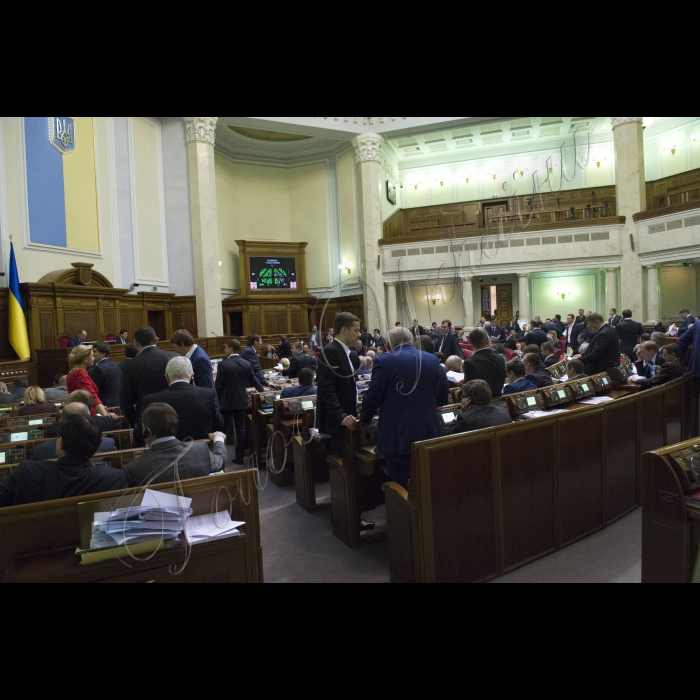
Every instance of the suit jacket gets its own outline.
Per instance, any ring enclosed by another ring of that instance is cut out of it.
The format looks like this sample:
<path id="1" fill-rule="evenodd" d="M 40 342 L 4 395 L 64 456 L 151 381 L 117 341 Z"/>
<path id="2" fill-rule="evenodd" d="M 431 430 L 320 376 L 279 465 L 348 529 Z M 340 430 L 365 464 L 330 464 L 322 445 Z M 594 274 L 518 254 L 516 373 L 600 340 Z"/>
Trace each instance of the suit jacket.
<path id="1" fill-rule="evenodd" d="M 619 367 L 621 362 L 619 337 L 616 329 L 606 324 L 596 333 L 591 338 L 588 349 L 582 357 L 586 374 L 590 376 L 602 373 L 610 373 L 613 368 Z"/>
<path id="2" fill-rule="evenodd" d="M 12 394 L 8 393 L 9 394 L 0 394 L 0 405 L 5 405 L 16 404 L 18 405 L 20 403 Z"/>
<path id="3" fill-rule="evenodd" d="M 297 380 L 301 371 L 306 368 L 314 370 L 313 361 L 302 352 L 292 357 L 290 363 L 290 367 L 282 372 L 282 376 Z"/>
<path id="4" fill-rule="evenodd" d="M 125 345 L 129 344 L 129 341 L 124 339 L 120 337 L 122 336 L 118 336 L 115 342 L 116 345 Z"/>
<path id="5" fill-rule="evenodd" d="M 363 345 L 364 348 L 368 349 L 372 347 L 373 337 L 373 336 L 368 333 L 362 333 L 360 337 L 362 341 Z"/>
<path id="6" fill-rule="evenodd" d="M 155 347 L 144 348 L 138 357 L 127 363 L 122 368 L 120 395 L 120 406 L 123 414 L 128 420 L 132 427 L 136 426 L 142 412 L 143 397 L 167 390 L 168 384 L 165 374 L 168 363 L 176 355 L 159 349 Z"/>
<path id="7" fill-rule="evenodd" d="M 660 372 L 652 379 L 648 379 L 640 383 L 642 391 L 660 386 L 670 382 L 683 376 L 686 372 L 685 368 L 681 365 L 680 359 L 676 361 L 664 364 L 661 368 Z"/>
<path id="8" fill-rule="evenodd" d="M 246 411 L 248 406 L 247 388 L 255 387 L 259 393 L 264 391 L 264 387 L 257 378 L 250 363 L 239 356 L 231 356 L 219 365 L 216 383 L 216 390 L 222 411 Z"/>
<path id="9" fill-rule="evenodd" d="M 241 350 L 240 357 L 248 362 L 251 366 L 255 376 L 263 387 L 269 386 L 269 383 L 261 367 L 258 355 L 254 347 L 247 346 Z"/>
<path id="10" fill-rule="evenodd" d="M 119 421 L 114 421 L 108 417 L 104 417 L 97 415 L 92 417 L 98 424 L 103 433 L 119 430 L 121 425 Z M 44 433 L 45 438 L 58 438 L 58 431 L 60 420 L 45 426 Z"/>
<path id="11" fill-rule="evenodd" d="M 386 343 L 385 339 L 381 336 L 377 337 L 379 338 L 372 338 L 372 347 L 376 348 L 382 346 L 382 347 L 386 347 Z"/>
<path id="12" fill-rule="evenodd" d="M 64 387 L 53 387 L 45 391 L 45 394 L 47 401 L 66 401 L 68 397 L 67 387 L 63 386 Z"/>
<path id="13" fill-rule="evenodd" d="M 587 317 L 585 316 L 580 316 L 576 318 L 576 323 L 582 326 L 587 327 Z"/>
<path id="14" fill-rule="evenodd" d="M 501 356 L 489 348 L 476 352 L 472 357 L 467 359 L 464 364 L 465 384 L 470 381 L 475 380 L 482 380 L 487 382 L 491 388 L 494 398 L 502 396 L 507 376 L 506 365 Z"/>
<path id="15" fill-rule="evenodd" d="M 124 490 L 128 488 L 128 481 L 124 471 L 108 467 L 96 467 L 89 461 L 82 463 L 65 456 L 56 462 L 29 461 L 22 463 L 14 472 L 10 473 L 0 485 L 0 508 L 64 499 L 80 496 Z"/>
<path id="16" fill-rule="evenodd" d="M 437 358 L 408 345 L 402 345 L 392 353 L 378 357 L 373 372 L 371 385 L 363 400 L 361 419 L 363 423 L 370 423 L 379 412 L 379 436 L 377 455 L 410 456 L 413 443 L 441 437 L 441 423 L 438 413 L 438 403 L 447 383 L 447 377 Z"/>
<path id="17" fill-rule="evenodd" d="M 507 349 L 513 351 L 513 352 L 517 350 L 517 339 L 513 337 L 510 337 L 505 341 L 504 346 Z"/>
<path id="18" fill-rule="evenodd" d="M 550 355 L 544 362 L 545 368 L 549 368 L 553 366 L 559 362 L 559 361 L 555 355 Z"/>
<path id="19" fill-rule="evenodd" d="M 696 321 L 695 317 L 689 315 L 685 320 L 683 324 L 679 330 L 679 337 L 688 330 L 690 325 L 694 325 Z"/>
<path id="20" fill-rule="evenodd" d="M 194 382 L 195 386 L 212 390 L 215 388 L 214 383 L 211 359 L 201 347 L 197 346 L 191 358 L 191 362 L 194 370 Z"/>
<path id="21" fill-rule="evenodd" d="M 82 340 L 78 337 L 72 337 L 69 341 L 68 346 L 69 348 L 73 348 L 78 347 L 84 344 Z"/>
<path id="22" fill-rule="evenodd" d="M 129 487 L 134 487 L 175 482 L 175 467 L 177 463 L 177 478 L 181 481 L 205 477 L 223 470 L 227 459 L 227 452 L 225 444 L 219 441 L 215 442 L 211 451 L 206 443 L 183 444 L 177 438 L 170 438 L 168 442 L 154 444 L 144 455 L 125 466 L 123 470 L 129 482 Z"/>
<path id="23" fill-rule="evenodd" d="M 645 361 L 642 360 L 634 363 L 639 377 L 646 377 L 647 379 L 651 379 L 651 370 L 655 367 L 655 363 L 647 363 L 645 367 Z"/>
<path id="24" fill-rule="evenodd" d="M 48 461 L 57 459 L 58 456 L 56 450 L 57 440 L 52 440 L 52 441 L 40 444 L 34 450 L 33 459 L 36 461 Z M 116 446 L 115 441 L 111 438 L 102 438 L 98 453 L 112 452 L 116 451 Z"/>
<path id="25" fill-rule="evenodd" d="M 308 336 L 308 345 L 311 347 L 323 347 L 323 336 L 320 330 L 315 333 L 310 332 Z"/>
<path id="26" fill-rule="evenodd" d="M 580 344 L 578 341 L 578 336 L 583 332 L 585 332 L 585 326 L 577 322 L 575 322 L 572 329 L 570 346 L 572 349 L 574 355 L 579 353 Z M 568 331 L 568 326 L 565 326 L 562 337 L 566 338 Z"/>
<path id="27" fill-rule="evenodd" d="M 622 317 L 618 315 L 617 315 L 608 320 L 608 324 L 613 327 L 615 327 L 622 321 Z"/>
<path id="28" fill-rule="evenodd" d="M 510 334 L 511 330 L 515 330 L 517 334 L 521 334 L 521 329 L 519 324 L 516 322 L 515 326 L 509 323 L 505 328 L 506 334 Z"/>
<path id="29" fill-rule="evenodd" d="M 319 432 L 332 436 L 332 448 L 336 453 L 341 452 L 345 441 L 344 429 L 341 424 L 349 416 L 357 417 L 357 391 L 355 374 L 359 368 L 359 362 L 351 361 L 340 343 L 336 340 L 327 345 L 319 360 L 319 365 L 317 378 L 318 392 L 318 410 L 317 415 Z"/>
<path id="30" fill-rule="evenodd" d="M 456 356 L 464 360 L 464 354 L 460 346 L 458 338 L 455 332 L 451 331 L 447 336 L 441 336 L 440 340 L 437 344 L 437 351 L 445 355 L 446 359 L 449 359 L 449 357 Z"/>
<path id="31" fill-rule="evenodd" d="M 418 338 L 425 333 L 424 328 L 419 325 L 410 329 L 411 333 L 414 338 Z"/>
<path id="32" fill-rule="evenodd" d="M 207 440 L 211 433 L 220 431 L 223 427 L 223 422 L 216 405 L 216 397 L 212 390 L 189 385 L 183 382 L 177 382 L 164 391 L 146 396 L 143 400 L 143 412 L 150 405 L 156 403 L 164 403 L 170 405 L 176 412 L 179 419 L 177 438 L 181 441 L 188 439 L 197 440 Z"/>
<path id="33" fill-rule="evenodd" d="M 107 358 L 98 364 L 88 369 L 88 374 L 97 387 L 99 396 L 104 406 L 108 408 L 116 407 L 120 405 L 120 392 L 122 373 L 120 367 Z"/>
<path id="34" fill-rule="evenodd" d="M 277 350 L 277 355 L 278 359 L 291 359 L 293 355 L 292 344 L 288 341 L 282 341 Z"/>
<path id="35" fill-rule="evenodd" d="M 505 425 L 510 425 L 513 421 L 509 413 L 500 407 L 489 405 L 490 406 L 474 407 L 460 414 L 452 425 L 446 427 L 445 432 L 449 435 L 471 432 L 484 429 L 493 428 Z"/>
<path id="36" fill-rule="evenodd" d="M 282 390 L 281 399 L 296 398 L 301 398 L 309 396 L 317 396 L 317 388 L 308 386 L 301 386 L 297 387 L 292 387 Z"/>
<path id="37" fill-rule="evenodd" d="M 551 337 L 543 331 L 539 329 L 531 331 L 526 335 L 524 340 L 527 345 L 536 345 L 540 348 L 543 343 L 551 342 Z"/>
<path id="38" fill-rule="evenodd" d="M 506 339 L 506 330 L 502 327 L 497 325 L 493 326 L 493 324 L 489 330 L 485 329 L 489 335 L 490 338 L 495 338 L 499 340 L 499 342 L 504 342 Z"/>
<path id="39" fill-rule="evenodd" d="M 637 356 L 633 357 L 634 350 L 638 343 L 641 335 L 645 332 L 642 324 L 631 320 L 624 320 L 616 326 L 616 330 L 620 339 L 620 352 L 635 361 Z"/>
<path id="40" fill-rule="evenodd" d="M 538 387 L 526 378 L 522 378 L 517 381 L 511 384 L 507 385 L 504 389 L 504 395 L 507 395 L 536 390 Z"/>
<path id="41" fill-rule="evenodd" d="M 554 381 L 550 374 L 544 370 L 540 369 L 541 370 L 536 370 L 532 373 L 526 376 L 525 379 L 539 389 L 554 386 Z"/>

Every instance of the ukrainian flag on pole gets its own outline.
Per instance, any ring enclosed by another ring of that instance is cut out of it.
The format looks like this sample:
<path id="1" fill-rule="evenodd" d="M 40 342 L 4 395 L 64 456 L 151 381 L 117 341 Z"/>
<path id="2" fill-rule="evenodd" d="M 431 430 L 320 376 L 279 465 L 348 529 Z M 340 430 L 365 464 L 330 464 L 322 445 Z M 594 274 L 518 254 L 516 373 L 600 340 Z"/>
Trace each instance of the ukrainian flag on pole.
<path id="1" fill-rule="evenodd" d="M 28 330 L 20 293 L 20 285 L 13 243 L 11 246 L 11 252 L 9 282 L 9 339 L 12 346 L 21 360 L 28 360 L 31 356 L 28 334 Z"/>

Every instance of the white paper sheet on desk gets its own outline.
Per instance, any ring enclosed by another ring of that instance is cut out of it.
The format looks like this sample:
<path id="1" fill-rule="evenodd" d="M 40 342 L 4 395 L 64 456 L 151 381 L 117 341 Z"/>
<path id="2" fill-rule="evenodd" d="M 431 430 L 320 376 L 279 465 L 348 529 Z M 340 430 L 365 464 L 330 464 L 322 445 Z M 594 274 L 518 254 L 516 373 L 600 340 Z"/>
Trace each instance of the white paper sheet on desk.
<path id="1" fill-rule="evenodd" d="M 241 534 L 237 528 L 244 526 L 246 522 L 240 522 L 232 521 L 228 512 L 224 511 L 213 515 L 211 514 L 190 518 L 185 523 L 185 534 L 188 544 L 192 545 L 237 536 Z"/>
<path id="2" fill-rule="evenodd" d="M 593 405 L 598 405 L 607 403 L 614 402 L 614 399 L 609 397 L 602 396 L 600 397 L 591 398 L 584 400 L 578 402 L 582 404 Z"/>
<path id="3" fill-rule="evenodd" d="M 280 372 L 284 371 L 284 368 L 282 364 L 278 365 L 274 368 L 275 370 L 276 371 Z"/>
<path id="4" fill-rule="evenodd" d="M 548 411 L 532 411 L 521 415 L 520 418 L 527 419 L 531 419 L 549 416 L 558 414 L 567 413 L 569 412 L 564 410 L 558 409 Z"/>
<path id="5" fill-rule="evenodd" d="M 150 506 L 153 508 L 190 508 L 193 499 L 190 499 L 172 494 L 164 493 L 159 491 L 147 490 L 143 496 L 142 506 Z"/>
<path id="6" fill-rule="evenodd" d="M 447 376 L 450 381 L 457 384 L 464 381 L 466 375 L 451 371 L 447 372 Z"/>

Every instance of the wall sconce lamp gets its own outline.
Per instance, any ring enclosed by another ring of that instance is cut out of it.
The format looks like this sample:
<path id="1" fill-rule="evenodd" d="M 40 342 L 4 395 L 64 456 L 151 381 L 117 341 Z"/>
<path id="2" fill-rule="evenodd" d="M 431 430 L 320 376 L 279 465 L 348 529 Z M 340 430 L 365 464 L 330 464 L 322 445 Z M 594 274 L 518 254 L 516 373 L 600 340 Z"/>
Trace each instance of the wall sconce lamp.
<path id="1" fill-rule="evenodd" d="M 572 293 L 570 292 L 556 292 L 555 294 L 556 296 L 560 296 L 562 300 L 566 300 L 567 297 L 572 295 Z"/>
<path id="2" fill-rule="evenodd" d="M 437 306 L 437 303 L 441 300 L 441 296 L 436 294 L 426 296 L 426 300 L 430 302 L 432 302 L 433 306 Z"/>
<path id="3" fill-rule="evenodd" d="M 347 266 L 347 265 L 343 263 L 338 266 L 339 271 L 346 271 L 349 277 L 351 274 L 351 268 Z"/>

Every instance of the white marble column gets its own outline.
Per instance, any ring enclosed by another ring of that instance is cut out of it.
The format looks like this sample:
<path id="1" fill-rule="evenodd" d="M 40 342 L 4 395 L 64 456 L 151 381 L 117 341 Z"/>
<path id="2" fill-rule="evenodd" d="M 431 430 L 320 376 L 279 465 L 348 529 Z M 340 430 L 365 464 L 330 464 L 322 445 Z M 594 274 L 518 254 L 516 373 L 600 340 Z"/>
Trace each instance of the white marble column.
<path id="1" fill-rule="evenodd" d="M 659 284 L 660 278 L 660 271 L 658 265 L 646 265 L 647 275 L 647 320 L 655 322 L 660 319 L 660 288 Z"/>
<path id="2" fill-rule="evenodd" d="M 462 280 L 462 294 L 463 304 L 466 316 L 464 322 L 464 329 L 470 331 L 474 329 L 476 325 L 473 318 L 474 310 L 473 285 L 473 277 L 464 277 Z"/>
<path id="3" fill-rule="evenodd" d="M 397 283 L 386 283 L 387 317 L 387 328 L 382 331 L 384 333 L 390 331 L 398 320 L 397 311 Z"/>
<path id="4" fill-rule="evenodd" d="M 531 317 L 529 293 L 529 274 L 519 274 L 519 304 L 520 318 L 520 323 L 527 323 L 529 328 L 532 319 Z"/>
<path id="5" fill-rule="evenodd" d="M 362 251 L 361 272 L 364 293 L 365 313 L 365 323 L 368 327 L 381 328 L 381 312 L 386 306 L 382 269 L 377 265 L 380 254 L 379 241 L 383 235 L 383 222 L 381 196 L 380 171 L 381 150 L 383 141 L 380 135 L 369 134 L 355 137 L 353 141 L 358 165 L 358 178 L 360 197 L 360 213 L 362 236 L 361 247 Z M 386 323 L 391 327 L 396 320 L 389 318 Z"/>
<path id="6" fill-rule="evenodd" d="M 217 117 L 183 117 L 185 124 L 188 153 L 191 215 L 198 335 L 202 337 L 223 336 L 224 332 L 223 323 L 220 274 L 220 254 L 218 230 L 214 146 Z"/>
<path id="7" fill-rule="evenodd" d="M 606 274 L 606 300 L 607 304 L 606 309 L 601 311 L 604 318 L 609 318 L 608 314 L 611 309 L 616 309 L 620 315 L 622 310 L 618 304 L 618 295 L 617 272 L 618 268 L 608 268 L 605 270 Z"/>
<path id="8" fill-rule="evenodd" d="M 626 223 L 622 238 L 623 259 L 620 270 L 622 296 L 621 305 L 632 310 L 634 318 L 641 318 L 643 314 L 643 272 L 639 253 L 639 240 L 637 226 L 632 218 L 635 214 L 646 211 L 646 191 L 643 128 L 643 117 L 612 117 L 616 156 L 617 215 L 626 217 Z"/>

